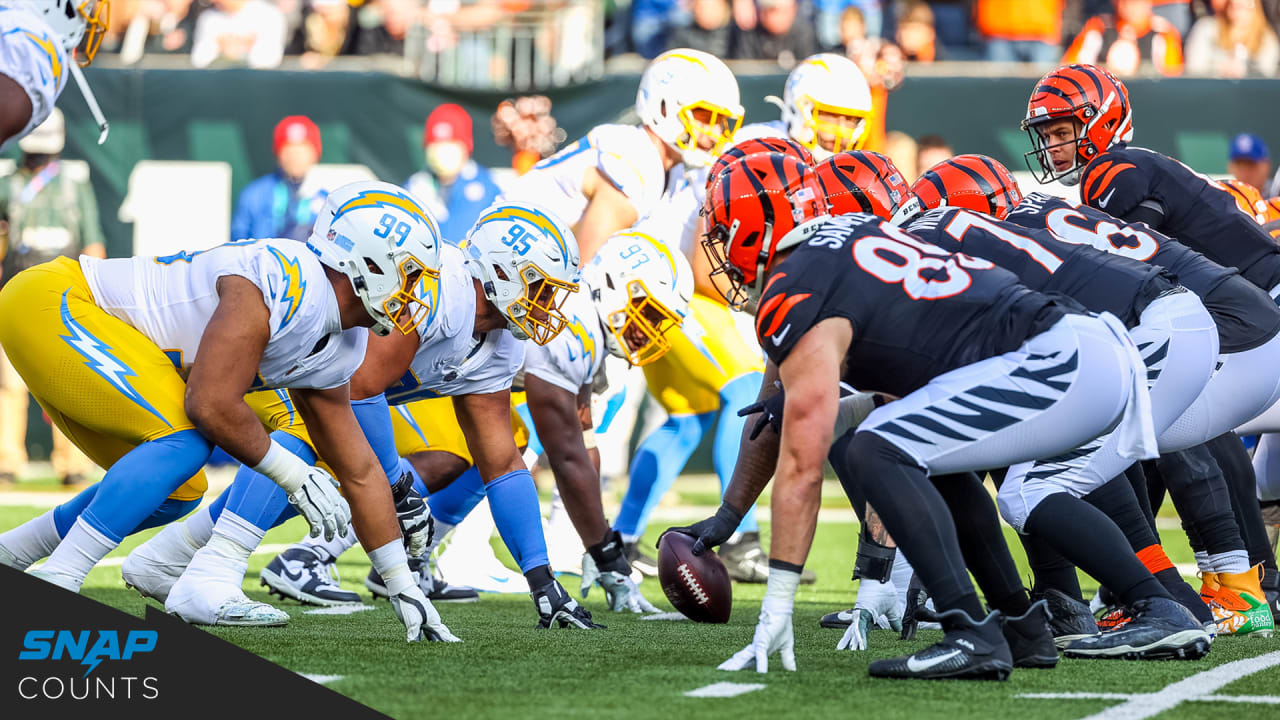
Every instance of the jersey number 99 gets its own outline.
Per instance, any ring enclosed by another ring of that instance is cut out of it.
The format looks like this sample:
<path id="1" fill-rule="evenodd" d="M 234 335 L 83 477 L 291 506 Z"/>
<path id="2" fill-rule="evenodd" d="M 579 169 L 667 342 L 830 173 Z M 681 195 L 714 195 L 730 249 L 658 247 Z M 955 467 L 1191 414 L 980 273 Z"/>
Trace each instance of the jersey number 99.
<path id="1" fill-rule="evenodd" d="M 399 247 L 407 241 L 407 237 L 411 230 L 410 226 L 407 222 L 401 221 L 397 222 L 395 216 L 390 213 L 386 213 L 379 219 L 379 228 L 373 230 L 374 235 L 381 238 L 387 238 L 394 232 L 398 239 L 395 246 Z"/>

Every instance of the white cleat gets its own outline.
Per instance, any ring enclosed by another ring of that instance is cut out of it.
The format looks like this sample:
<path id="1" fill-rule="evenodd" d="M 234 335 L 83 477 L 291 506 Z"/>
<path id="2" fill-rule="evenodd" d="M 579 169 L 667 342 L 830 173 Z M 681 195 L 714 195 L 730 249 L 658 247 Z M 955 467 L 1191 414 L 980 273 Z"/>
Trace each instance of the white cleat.
<path id="1" fill-rule="evenodd" d="M 0 564 L 9 567 L 22 571 L 24 571 L 29 567 L 30 563 L 26 563 L 20 562 L 16 556 L 0 543 Z"/>
<path id="2" fill-rule="evenodd" d="M 288 614 L 268 604 L 255 601 L 243 596 L 224 602 L 216 611 L 213 625 L 232 626 L 273 627 L 286 626 L 289 620 Z"/>
<path id="3" fill-rule="evenodd" d="M 531 591 L 523 575 L 508 568 L 499 560 L 487 543 L 478 543 L 471 547 L 461 546 L 455 539 L 438 558 L 436 565 L 438 572 L 449 579 L 451 585 L 469 587 L 481 592 L 512 594 L 526 594 Z"/>
<path id="4" fill-rule="evenodd" d="M 197 550 L 189 540 L 182 523 L 174 523 L 164 527 L 162 531 L 150 540 L 134 549 L 125 559 L 121 571 L 126 586 L 133 588 L 142 596 L 153 598 L 162 603 L 166 601 L 173 585 L 182 574 Z"/>
<path id="5" fill-rule="evenodd" d="M 30 572 L 31 575 L 75 593 L 79 593 L 83 582 L 83 578 L 77 578 L 63 573 L 53 572 L 41 568 Z"/>
<path id="6" fill-rule="evenodd" d="M 191 624 L 202 625 L 246 626 L 284 626 L 289 620 L 288 614 L 270 605 L 249 599 L 239 587 L 217 582 L 191 582 L 185 579 L 175 584 L 165 604 L 165 610 Z"/>

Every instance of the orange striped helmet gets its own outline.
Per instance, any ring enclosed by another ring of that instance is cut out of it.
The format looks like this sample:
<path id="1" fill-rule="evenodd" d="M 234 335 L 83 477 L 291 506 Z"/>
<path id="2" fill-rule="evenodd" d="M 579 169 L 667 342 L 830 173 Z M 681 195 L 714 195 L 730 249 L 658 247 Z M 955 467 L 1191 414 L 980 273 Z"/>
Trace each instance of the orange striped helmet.
<path id="1" fill-rule="evenodd" d="M 932 209 L 942 206 L 959 207 L 987 214 L 1003 220 L 1022 198 L 1017 182 L 1005 166 L 988 156 L 973 154 L 955 156 L 938 164 L 924 173 L 912 186 L 912 190 L 926 208 Z"/>
<path id="2" fill-rule="evenodd" d="M 1274 197 L 1264 201 L 1264 204 L 1266 212 L 1266 222 L 1272 222 L 1280 219 L 1280 197 Z"/>
<path id="3" fill-rule="evenodd" d="M 1042 184 L 1056 179 L 1066 185 L 1074 185 L 1079 182 L 1081 170 L 1095 157 L 1117 143 L 1129 142 L 1133 136 L 1132 112 L 1127 90 L 1121 81 L 1102 68 L 1086 64 L 1074 64 L 1053 70 L 1039 81 L 1030 98 L 1022 129 L 1028 133 L 1033 149 L 1025 155 L 1028 168 Z M 1050 137 L 1049 126 L 1064 118 L 1075 121 L 1071 137 Z M 1072 145 L 1070 154 L 1064 157 L 1052 150 Z"/>
<path id="4" fill-rule="evenodd" d="M 745 140 L 734 145 L 719 156 L 712 165 L 707 177 L 707 189 L 709 190 L 717 176 L 732 163 L 749 154 L 777 152 L 794 157 L 806 165 L 812 166 L 814 161 L 810 151 L 799 143 L 788 138 L 772 137 L 759 137 Z"/>
<path id="5" fill-rule="evenodd" d="M 731 286 L 725 297 L 733 309 L 742 309 L 760 297 L 767 271 L 778 252 L 796 246 L 820 225 L 818 221 L 828 217 L 828 208 L 820 185 L 813 170 L 793 157 L 779 153 L 757 153 L 738 159 L 718 175 L 707 194 L 703 210 L 707 228 L 702 244 L 712 266 L 712 275 L 725 275 Z"/>
<path id="6" fill-rule="evenodd" d="M 878 153 L 867 151 L 852 151 L 837 154 L 816 166 L 815 170 L 826 196 L 831 214 L 838 215 L 856 212 L 874 214 L 896 225 L 918 215 L 923 208 L 900 172 L 889 158 Z"/>
<path id="7" fill-rule="evenodd" d="M 1267 223 L 1267 205 L 1260 193 L 1255 187 L 1238 179 L 1232 178 L 1220 181 L 1220 182 L 1232 196 L 1240 210 L 1251 216 L 1260 223 Z"/>

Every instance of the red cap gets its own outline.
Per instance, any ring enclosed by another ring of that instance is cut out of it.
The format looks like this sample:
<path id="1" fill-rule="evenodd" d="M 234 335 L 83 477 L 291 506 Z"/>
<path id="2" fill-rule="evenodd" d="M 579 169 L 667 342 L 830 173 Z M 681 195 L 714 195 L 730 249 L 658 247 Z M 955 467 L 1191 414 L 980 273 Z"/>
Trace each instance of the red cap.
<path id="1" fill-rule="evenodd" d="M 454 104 L 444 104 L 436 107 L 428 116 L 425 123 L 423 144 L 425 146 L 433 142 L 446 141 L 453 141 L 462 142 L 466 147 L 468 154 L 473 152 L 472 122 L 470 116 L 461 106 Z"/>
<path id="2" fill-rule="evenodd" d="M 308 117 L 300 115 L 284 117 L 276 126 L 273 135 L 273 153 L 278 155 L 285 144 L 297 142 L 306 142 L 312 145 L 317 156 L 321 156 L 322 148 L 320 129 Z"/>

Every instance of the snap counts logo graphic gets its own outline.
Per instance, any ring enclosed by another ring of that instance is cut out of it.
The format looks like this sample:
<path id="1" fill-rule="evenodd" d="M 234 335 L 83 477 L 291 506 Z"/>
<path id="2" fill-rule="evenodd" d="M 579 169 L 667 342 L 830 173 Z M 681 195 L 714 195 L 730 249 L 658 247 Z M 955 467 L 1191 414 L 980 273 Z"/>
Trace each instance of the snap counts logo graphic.
<path id="1" fill-rule="evenodd" d="M 158 643 L 158 632 L 154 630 L 65 630 L 37 629 L 26 632 L 18 658 L 24 671 L 18 679 L 18 695 L 22 700 L 155 699 L 159 697 L 159 679 L 153 676 L 130 673 L 127 662 L 139 655 L 154 651 Z M 85 668 L 82 675 L 64 672 L 71 660 Z M 102 672 L 94 673 L 106 661 Z"/>

